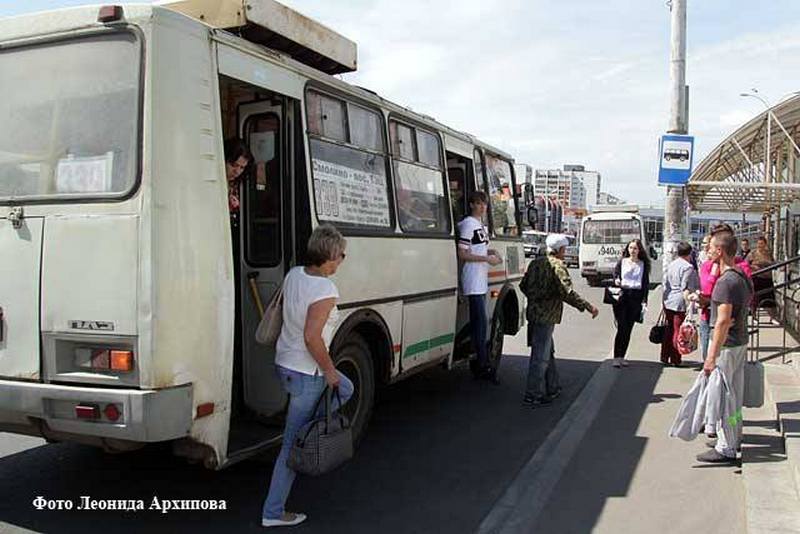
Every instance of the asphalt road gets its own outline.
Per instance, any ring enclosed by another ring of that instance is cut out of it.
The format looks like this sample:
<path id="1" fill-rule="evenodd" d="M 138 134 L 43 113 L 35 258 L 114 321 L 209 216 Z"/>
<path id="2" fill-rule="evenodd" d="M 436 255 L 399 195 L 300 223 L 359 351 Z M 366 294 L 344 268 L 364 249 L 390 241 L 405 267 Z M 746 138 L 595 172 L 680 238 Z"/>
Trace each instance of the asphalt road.
<path id="1" fill-rule="evenodd" d="M 380 532 L 384 533 L 473 531 L 576 397 L 608 351 L 610 320 L 607 313 L 595 321 L 568 310 L 556 337 L 564 393 L 553 406 L 534 410 L 520 405 L 527 366 L 523 334 L 507 339 L 499 386 L 472 380 L 465 368 L 452 371 L 433 370 L 382 390 L 367 434 L 353 460 L 335 472 L 319 478 L 298 478 L 289 500 L 289 509 L 309 513 L 310 519 L 293 532 Z M 266 492 L 271 466 L 269 458 L 247 461 L 220 472 L 212 472 L 170 456 L 168 449 L 158 447 L 123 455 L 108 455 L 96 449 L 74 444 L 44 444 L 37 440 L 0 432 L 0 532 L 22 529 L 40 532 L 97 531 L 241 532 L 259 530 L 260 507 Z M 84 494 L 97 499 L 143 499 L 148 507 L 152 499 L 225 499 L 227 511 L 173 511 L 166 514 L 149 510 L 132 512 L 36 510 L 31 502 L 38 496 L 53 499 L 72 499 L 77 505 Z M 578 288 L 599 303 L 600 290 L 589 290 L 578 281 Z"/>

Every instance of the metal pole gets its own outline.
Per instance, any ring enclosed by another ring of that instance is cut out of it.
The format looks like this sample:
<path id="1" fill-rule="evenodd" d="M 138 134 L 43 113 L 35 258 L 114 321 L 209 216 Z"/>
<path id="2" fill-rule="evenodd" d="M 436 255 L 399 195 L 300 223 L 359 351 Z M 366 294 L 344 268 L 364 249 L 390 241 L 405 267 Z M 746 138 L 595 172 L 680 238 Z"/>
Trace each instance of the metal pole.
<path id="1" fill-rule="evenodd" d="M 671 95 L 671 108 L 669 133 L 682 134 L 687 134 L 688 111 L 685 78 L 686 70 L 686 42 L 687 20 L 686 0 L 671 0 L 670 4 L 671 16 L 671 52 L 670 61 Z M 663 271 L 666 275 L 668 264 L 675 259 L 677 243 L 685 239 L 686 229 L 684 203 L 684 186 L 668 186 L 666 196 L 663 242 Z"/>
<path id="2" fill-rule="evenodd" d="M 549 234 L 550 224 L 550 202 L 549 198 L 550 192 L 550 174 L 548 170 L 545 180 L 544 205 L 545 205 L 545 232 Z"/>

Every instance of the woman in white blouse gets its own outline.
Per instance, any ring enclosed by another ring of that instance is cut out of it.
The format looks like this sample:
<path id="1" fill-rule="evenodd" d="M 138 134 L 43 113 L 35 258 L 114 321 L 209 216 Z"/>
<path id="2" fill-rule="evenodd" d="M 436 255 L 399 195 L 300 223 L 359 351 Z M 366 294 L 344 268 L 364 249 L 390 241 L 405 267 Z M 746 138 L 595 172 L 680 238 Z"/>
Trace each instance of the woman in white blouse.
<path id="1" fill-rule="evenodd" d="M 335 368 L 329 349 L 337 319 L 336 302 L 339 296 L 336 286 L 329 278 L 334 275 L 345 258 L 346 241 L 339 231 L 329 224 L 322 224 L 314 230 L 307 244 L 308 265 L 295 267 L 288 272 L 283 284 L 283 324 L 276 348 L 276 369 L 282 385 L 289 397 L 282 447 L 274 466 L 268 494 L 262 509 L 262 527 L 291 526 L 304 522 L 306 514 L 285 511 L 285 504 L 295 478 L 295 472 L 286 464 L 290 449 L 300 428 L 320 413 L 314 413 L 326 387 L 337 388 L 342 405 L 354 394 L 353 382 Z"/>
<path id="2" fill-rule="evenodd" d="M 641 321 L 647 302 L 649 288 L 650 260 L 640 240 L 635 238 L 627 244 L 622 257 L 615 267 L 614 276 L 615 284 L 623 289 L 618 301 L 613 308 L 617 325 L 617 332 L 614 345 L 614 367 L 620 367 L 629 365 L 624 359 L 628 348 L 633 327 L 636 321 Z"/>

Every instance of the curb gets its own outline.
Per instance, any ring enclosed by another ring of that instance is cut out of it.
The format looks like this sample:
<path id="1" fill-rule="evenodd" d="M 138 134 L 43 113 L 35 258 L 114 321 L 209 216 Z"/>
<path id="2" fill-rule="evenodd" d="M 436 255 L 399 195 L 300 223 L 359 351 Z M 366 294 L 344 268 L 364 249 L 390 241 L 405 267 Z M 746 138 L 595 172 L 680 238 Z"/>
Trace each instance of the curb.
<path id="1" fill-rule="evenodd" d="M 545 441 L 523 467 L 503 495 L 495 504 L 483 520 L 477 530 L 478 534 L 513 533 L 528 533 L 545 505 L 564 471 L 596 417 L 619 374 L 612 365 L 612 360 L 607 359 L 599 367 Z"/>

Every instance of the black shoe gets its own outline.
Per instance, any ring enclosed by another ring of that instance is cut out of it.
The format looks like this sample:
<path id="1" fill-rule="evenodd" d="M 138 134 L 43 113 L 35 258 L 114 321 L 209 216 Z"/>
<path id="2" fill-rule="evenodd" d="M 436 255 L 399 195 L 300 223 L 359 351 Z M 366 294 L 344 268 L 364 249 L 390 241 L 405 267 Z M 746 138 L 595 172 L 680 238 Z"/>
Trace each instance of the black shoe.
<path id="1" fill-rule="evenodd" d="M 532 397 L 528 400 L 527 395 L 523 402 L 529 405 L 534 408 L 542 406 L 546 406 L 552 404 L 553 398 L 548 395 L 538 397 Z"/>
<path id="2" fill-rule="evenodd" d="M 560 396 L 562 392 L 563 387 L 558 387 L 554 392 L 548 393 L 548 397 L 552 400 L 554 400 Z"/>
<path id="3" fill-rule="evenodd" d="M 486 367 L 482 369 L 478 377 L 479 379 L 487 381 L 496 385 L 499 384 L 499 380 L 497 376 L 496 370 L 491 367 Z"/>

